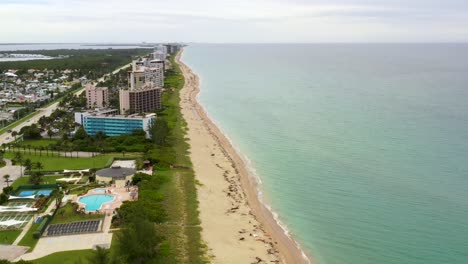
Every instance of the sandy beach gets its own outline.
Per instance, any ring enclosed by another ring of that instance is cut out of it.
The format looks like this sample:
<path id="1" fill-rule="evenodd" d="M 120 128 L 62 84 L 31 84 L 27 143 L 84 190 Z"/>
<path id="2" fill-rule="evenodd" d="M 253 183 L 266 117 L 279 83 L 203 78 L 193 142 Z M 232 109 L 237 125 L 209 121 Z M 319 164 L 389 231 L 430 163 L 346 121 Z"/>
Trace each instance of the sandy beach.
<path id="1" fill-rule="evenodd" d="M 197 95 L 200 89 L 198 76 L 180 60 L 180 52 L 176 59 L 180 65 L 185 78 L 185 85 L 181 92 L 181 106 L 183 115 L 188 125 L 188 135 L 192 160 L 197 179 L 199 181 L 198 194 L 201 224 L 203 229 L 202 237 L 207 243 L 213 263 L 311 263 L 304 256 L 294 240 L 287 236 L 275 220 L 272 214 L 259 200 L 255 181 L 251 175 L 244 162 L 224 135 L 208 117 L 203 108 L 197 103 Z"/>

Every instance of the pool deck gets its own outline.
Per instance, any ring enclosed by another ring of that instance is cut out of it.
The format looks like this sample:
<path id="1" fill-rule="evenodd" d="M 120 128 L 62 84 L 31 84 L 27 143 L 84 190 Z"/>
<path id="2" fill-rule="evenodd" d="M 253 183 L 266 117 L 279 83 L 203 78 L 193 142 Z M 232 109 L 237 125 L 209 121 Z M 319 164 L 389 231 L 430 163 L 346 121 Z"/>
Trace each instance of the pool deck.
<path id="1" fill-rule="evenodd" d="M 111 187 L 104 187 L 106 188 L 96 188 L 101 191 L 94 191 L 96 189 L 89 190 L 88 193 L 82 196 L 72 198 L 74 203 L 75 201 L 79 206 L 79 210 L 85 210 L 85 204 L 80 202 L 79 203 L 79 198 L 91 195 L 101 194 L 105 194 L 115 196 L 114 200 L 102 204 L 101 208 L 97 212 L 101 213 L 105 213 L 107 215 L 112 215 L 113 211 L 118 208 L 122 205 L 123 201 L 133 200 L 130 194 L 132 192 L 136 192 L 137 194 L 135 198 L 136 200 L 138 197 L 138 191 L 137 187 L 132 187 L 128 188 L 124 187 L 123 188 Z M 103 189 L 106 191 L 102 192 Z"/>
<path id="2" fill-rule="evenodd" d="M 110 229 L 113 211 L 121 205 L 123 201 L 129 200 L 133 200 L 127 188 L 105 187 L 107 188 L 96 188 L 99 189 L 104 189 L 108 192 L 95 192 L 94 189 L 90 190 L 86 195 L 101 194 L 107 194 L 114 195 L 116 199 L 103 205 L 104 209 L 100 209 L 100 213 L 106 213 L 102 225 L 102 232 L 88 234 L 66 235 L 54 237 L 41 237 L 33 251 L 16 258 L 16 262 L 21 259 L 26 260 L 32 260 L 43 257 L 56 252 L 76 250 L 87 249 L 93 249 L 97 245 L 101 245 L 110 246 L 112 239 L 113 233 L 110 232 Z M 71 199 L 76 203 L 79 197 L 75 196 Z M 129 189 L 137 192 L 135 186 Z"/>

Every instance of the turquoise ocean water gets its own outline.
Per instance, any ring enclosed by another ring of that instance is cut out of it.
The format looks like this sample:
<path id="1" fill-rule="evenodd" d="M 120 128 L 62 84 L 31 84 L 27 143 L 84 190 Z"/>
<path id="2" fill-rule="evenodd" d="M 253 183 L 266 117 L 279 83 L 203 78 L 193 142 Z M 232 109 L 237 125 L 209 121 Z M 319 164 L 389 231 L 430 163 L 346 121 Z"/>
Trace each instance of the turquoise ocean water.
<path id="1" fill-rule="evenodd" d="M 201 78 L 201 102 L 209 114 L 243 154 L 247 156 L 261 181 L 264 198 L 310 256 L 321 264 L 350 264 L 404 263 L 417 264 L 468 263 L 468 44 L 395 44 L 227 45 L 194 44 L 187 48 L 182 58 Z"/>

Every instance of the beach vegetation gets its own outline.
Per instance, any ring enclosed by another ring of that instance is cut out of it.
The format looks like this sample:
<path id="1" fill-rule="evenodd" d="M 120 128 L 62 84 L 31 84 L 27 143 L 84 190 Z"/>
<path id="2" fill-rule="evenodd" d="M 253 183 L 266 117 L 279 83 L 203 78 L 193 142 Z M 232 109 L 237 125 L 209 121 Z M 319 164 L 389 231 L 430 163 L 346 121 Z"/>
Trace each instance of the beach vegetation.
<path id="1" fill-rule="evenodd" d="M 152 127 L 153 140 L 149 150 L 143 153 L 143 159 L 151 161 L 155 172 L 153 176 L 140 175 L 135 179 L 139 188 L 138 201 L 126 202 L 117 210 L 117 215 L 113 220 L 113 226 L 121 228 L 112 245 L 111 252 L 112 258 L 120 263 L 207 263 L 206 247 L 201 238 L 201 234 L 195 176 L 189 156 L 189 146 L 186 140 L 186 124 L 180 109 L 180 90 L 184 84 L 184 79 L 180 70 L 175 61 L 175 56 L 169 57 L 174 68 L 166 72 L 165 84 L 168 89 L 163 94 L 163 109 L 157 112 L 159 122 Z M 147 236 L 153 234 L 151 238 L 146 237 L 151 248 L 147 248 L 141 258 L 133 254 L 140 252 L 141 248 L 133 249 L 134 245 L 127 245 L 129 241 L 138 239 L 138 234 L 144 230 Z M 141 230 L 136 230 L 138 223 L 142 223 Z"/>

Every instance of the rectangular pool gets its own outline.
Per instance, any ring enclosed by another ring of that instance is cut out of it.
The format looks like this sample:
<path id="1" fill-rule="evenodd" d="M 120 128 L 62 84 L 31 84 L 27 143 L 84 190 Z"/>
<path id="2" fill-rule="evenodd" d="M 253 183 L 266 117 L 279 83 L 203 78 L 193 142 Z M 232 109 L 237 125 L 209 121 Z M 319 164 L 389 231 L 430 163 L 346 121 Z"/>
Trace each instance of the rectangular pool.
<path id="1" fill-rule="evenodd" d="M 24 190 L 26 191 L 21 191 L 18 196 L 20 197 L 24 197 L 34 195 L 36 191 L 34 190 Z"/>
<path id="2" fill-rule="evenodd" d="M 35 194 L 39 195 L 43 195 L 48 196 L 54 191 L 52 190 L 40 190 Z"/>

